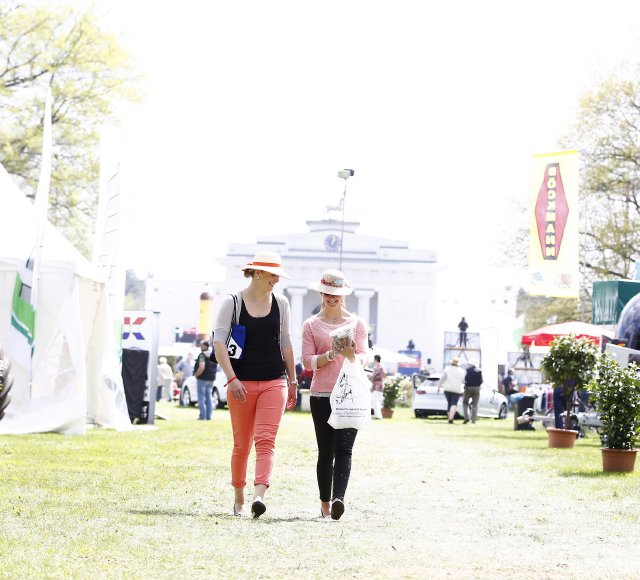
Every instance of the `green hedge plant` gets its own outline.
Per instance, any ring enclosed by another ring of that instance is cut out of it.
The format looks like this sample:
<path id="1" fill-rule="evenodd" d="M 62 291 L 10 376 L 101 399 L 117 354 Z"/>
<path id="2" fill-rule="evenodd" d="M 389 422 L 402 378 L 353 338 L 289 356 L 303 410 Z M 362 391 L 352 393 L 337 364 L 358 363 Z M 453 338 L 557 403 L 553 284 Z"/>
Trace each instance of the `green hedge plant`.
<path id="1" fill-rule="evenodd" d="M 541 370 L 546 380 L 556 388 L 563 387 L 564 393 L 566 415 L 564 421 L 564 428 L 568 430 L 570 423 L 570 414 L 574 390 L 583 389 L 590 383 L 598 356 L 598 349 L 592 342 L 585 338 L 577 338 L 573 335 L 565 335 L 555 338 L 550 346 L 550 352 L 541 360 Z"/>
<path id="2" fill-rule="evenodd" d="M 640 432 L 640 378 L 638 374 L 638 367 L 633 363 L 628 367 L 622 368 L 616 360 L 606 352 L 597 362 L 592 380 L 589 386 L 596 409 L 603 424 L 600 433 L 603 446 L 612 449 L 633 449 Z"/>

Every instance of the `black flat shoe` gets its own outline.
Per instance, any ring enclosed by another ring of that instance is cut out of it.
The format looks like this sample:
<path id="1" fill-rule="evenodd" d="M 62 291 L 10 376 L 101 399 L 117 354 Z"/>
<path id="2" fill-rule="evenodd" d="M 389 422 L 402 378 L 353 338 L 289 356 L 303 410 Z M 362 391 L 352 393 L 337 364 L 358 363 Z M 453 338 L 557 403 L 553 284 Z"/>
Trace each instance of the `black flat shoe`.
<path id="1" fill-rule="evenodd" d="M 343 514 L 345 509 L 343 501 L 339 499 L 334 499 L 331 506 L 331 518 L 338 521 Z"/>
<path id="2" fill-rule="evenodd" d="M 258 498 L 252 503 L 251 512 L 254 518 L 258 519 L 257 518 L 264 514 L 266 510 L 266 506 L 262 500 Z"/>

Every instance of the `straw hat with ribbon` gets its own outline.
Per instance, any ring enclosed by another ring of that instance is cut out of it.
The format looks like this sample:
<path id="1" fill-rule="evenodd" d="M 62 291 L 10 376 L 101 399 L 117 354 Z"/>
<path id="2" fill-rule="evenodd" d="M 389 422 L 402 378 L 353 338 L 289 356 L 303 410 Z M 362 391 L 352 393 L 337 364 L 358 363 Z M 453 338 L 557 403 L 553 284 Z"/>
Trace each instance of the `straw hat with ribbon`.
<path id="1" fill-rule="evenodd" d="M 344 275 L 341 271 L 331 269 L 324 272 L 320 281 L 311 285 L 311 288 L 325 294 L 342 296 L 351 294 L 353 290 L 345 279 Z"/>
<path id="2" fill-rule="evenodd" d="M 277 253 L 271 252 L 257 252 L 251 262 L 242 267 L 243 271 L 250 269 L 264 271 L 281 277 L 290 278 L 282 267 L 282 259 Z"/>

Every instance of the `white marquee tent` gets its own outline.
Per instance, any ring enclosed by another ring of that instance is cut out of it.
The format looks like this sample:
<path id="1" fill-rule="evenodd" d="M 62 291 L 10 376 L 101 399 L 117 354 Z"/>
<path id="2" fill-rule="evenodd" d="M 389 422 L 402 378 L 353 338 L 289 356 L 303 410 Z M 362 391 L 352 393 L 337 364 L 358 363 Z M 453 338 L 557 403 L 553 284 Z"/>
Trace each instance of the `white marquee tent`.
<path id="1" fill-rule="evenodd" d="M 83 434 L 88 424 L 121 430 L 131 428 L 120 371 L 119 354 L 110 318 L 106 288 L 97 271 L 51 224 L 47 223 L 42 248 L 31 382 L 29 369 L 12 359 L 13 386 L 10 403 L 0 424 L 0 434 L 11 433 L 61 432 L 67 434 Z M 11 357 L 11 308 L 17 269 L 29 256 L 36 239 L 36 220 L 34 206 L 21 192 L 0 164 L 0 205 L 4 219 L 0 229 L 0 340 Z"/>

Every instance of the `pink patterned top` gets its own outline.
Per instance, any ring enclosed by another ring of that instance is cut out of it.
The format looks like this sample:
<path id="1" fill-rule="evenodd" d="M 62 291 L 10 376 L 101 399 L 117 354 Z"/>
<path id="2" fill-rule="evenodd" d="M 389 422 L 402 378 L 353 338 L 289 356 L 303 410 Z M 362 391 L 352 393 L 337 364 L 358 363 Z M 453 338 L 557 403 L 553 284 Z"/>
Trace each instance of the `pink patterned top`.
<path id="1" fill-rule="evenodd" d="M 317 393 L 330 393 L 333 389 L 345 357 L 337 352 L 335 360 L 317 369 L 316 363 L 317 357 L 332 349 L 332 340 L 329 334 L 332 330 L 344 325 L 344 322 L 333 324 L 323 321 L 315 315 L 306 320 L 303 325 L 302 340 L 302 361 L 305 368 L 314 372 L 310 390 L 312 394 Z M 354 337 L 356 345 L 356 356 L 362 364 L 366 364 L 368 347 L 367 334 L 364 322 L 358 316 L 351 316 L 356 322 Z"/>
<path id="2" fill-rule="evenodd" d="M 374 366 L 371 377 L 372 382 L 371 391 L 384 392 L 384 379 L 386 375 L 385 368 L 381 366 Z"/>

